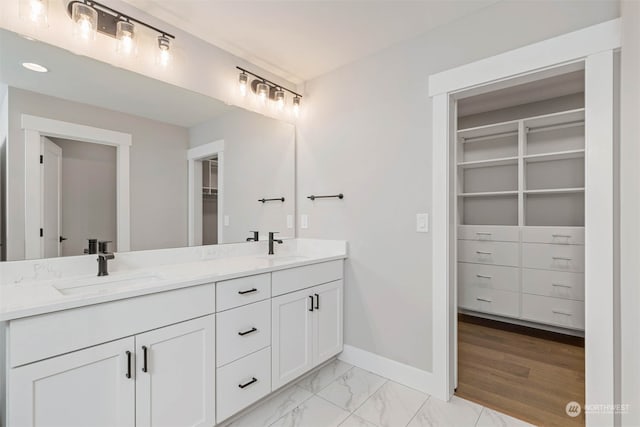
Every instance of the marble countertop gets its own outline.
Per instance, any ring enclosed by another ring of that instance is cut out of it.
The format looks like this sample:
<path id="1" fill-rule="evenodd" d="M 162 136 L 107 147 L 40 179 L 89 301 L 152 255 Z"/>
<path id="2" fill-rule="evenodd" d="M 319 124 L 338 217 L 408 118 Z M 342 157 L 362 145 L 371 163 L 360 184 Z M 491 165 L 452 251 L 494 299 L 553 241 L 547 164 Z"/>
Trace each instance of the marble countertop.
<path id="1" fill-rule="evenodd" d="M 296 267 L 346 258 L 346 242 L 343 250 L 338 249 L 305 251 L 287 251 L 280 255 L 270 256 L 260 253 L 244 255 L 220 256 L 216 258 L 171 264 L 149 265 L 139 268 L 126 269 L 115 271 L 104 277 L 98 277 L 94 274 L 67 274 L 61 277 L 33 280 L 28 279 L 0 285 L 0 321 L 5 321 L 52 312 L 181 288 Z M 55 260 L 46 260 L 50 263 Z"/>

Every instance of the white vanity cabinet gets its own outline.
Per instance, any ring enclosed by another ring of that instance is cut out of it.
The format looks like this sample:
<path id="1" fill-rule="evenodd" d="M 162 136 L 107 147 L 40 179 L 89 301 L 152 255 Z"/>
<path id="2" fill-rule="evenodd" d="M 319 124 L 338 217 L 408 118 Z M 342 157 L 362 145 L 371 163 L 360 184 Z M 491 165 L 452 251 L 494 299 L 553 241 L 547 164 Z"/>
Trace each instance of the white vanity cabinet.
<path id="1" fill-rule="evenodd" d="M 342 260 L 288 270 L 278 274 L 274 273 L 272 285 L 274 290 L 290 291 L 297 286 L 305 288 L 274 297 L 272 301 L 272 389 L 274 390 L 303 374 L 309 370 L 341 352 L 343 347 L 343 301 Z M 312 286 L 314 279 L 330 282 Z"/>

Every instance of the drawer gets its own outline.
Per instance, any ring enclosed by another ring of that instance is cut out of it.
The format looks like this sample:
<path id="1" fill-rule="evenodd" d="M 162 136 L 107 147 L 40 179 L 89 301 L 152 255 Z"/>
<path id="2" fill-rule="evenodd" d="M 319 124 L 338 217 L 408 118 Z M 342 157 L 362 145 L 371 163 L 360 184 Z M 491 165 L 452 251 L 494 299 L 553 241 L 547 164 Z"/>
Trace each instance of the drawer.
<path id="1" fill-rule="evenodd" d="M 523 293 L 560 298 L 584 301 L 584 274 L 558 271 L 527 269 L 523 269 Z"/>
<path id="2" fill-rule="evenodd" d="M 523 250 L 522 256 L 523 262 L 523 267 L 550 270 L 576 272 L 584 273 L 584 246 L 568 245 L 542 244 L 532 243 L 522 243 Z"/>
<path id="3" fill-rule="evenodd" d="M 585 239 L 585 232 L 584 227 L 524 227 L 522 234 L 522 242 L 537 243 L 561 244 L 570 245 L 584 245 Z"/>
<path id="4" fill-rule="evenodd" d="M 458 280 L 459 286 L 471 289 L 492 289 L 505 290 L 513 292 L 520 292 L 519 281 L 519 275 L 520 269 L 516 267 L 508 267 L 478 264 L 464 263 L 458 263 Z"/>
<path id="5" fill-rule="evenodd" d="M 458 234 L 457 238 L 461 240 L 497 241 L 515 242 L 519 242 L 519 227 L 499 226 L 474 226 L 462 225 L 458 227 Z"/>
<path id="6" fill-rule="evenodd" d="M 220 367 L 270 345 L 271 339 L 271 300 L 267 300 L 233 309 L 217 314 L 216 335 L 216 347 L 217 351 L 216 366 Z"/>
<path id="7" fill-rule="evenodd" d="M 217 369 L 216 378 L 216 403 L 217 423 L 219 423 L 262 398 L 271 392 L 271 348 L 269 347 Z"/>
<path id="8" fill-rule="evenodd" d="M 487 264 L 519 267 L 519 244 L 514 242 L 496 242 L 474 241 L 462 240 L 458 242 L 458 261 L 465 262 Z"/>
<path id="9" fill-rule="evenodd" d="M 270 273 L 261 274 L 223 281 L 216 283 L 217 308 L 217 312 L 267 299 L 271 297 L 271 277 Z"/>
<path id="10" fill-rule="evenodd" d="M 458 290 L 458 303 L 459 307 L 475 311 L 510 317 L 519 317 L 519 301 L 520 293 L 514 292 L 491 289 L 472 289 L 463 287 Z"/>
<path id="11" fill-rule="evenodd" d="M 343 260 L 332 261 L 278 271 L 272 273 L 272 290 L 273 296 L 279 295 L 321 284 L 343 279 Z"/>
<path id="12" fill-rule="evenodd" d="M 209 284 L 162 292 L 50 313 L 11 321 L 9 328 L 9 351 L 11 368 L 61 354 L 107 342 L 176 323 L 215 313 L 215 284 Z"/>
<path id="13" fill-rule="evenodd" d="M 584 316 L 584 302 L 543 296 L 523 294 L 522 319 L 574 329 L 584 330 L 585 321 Z"/>

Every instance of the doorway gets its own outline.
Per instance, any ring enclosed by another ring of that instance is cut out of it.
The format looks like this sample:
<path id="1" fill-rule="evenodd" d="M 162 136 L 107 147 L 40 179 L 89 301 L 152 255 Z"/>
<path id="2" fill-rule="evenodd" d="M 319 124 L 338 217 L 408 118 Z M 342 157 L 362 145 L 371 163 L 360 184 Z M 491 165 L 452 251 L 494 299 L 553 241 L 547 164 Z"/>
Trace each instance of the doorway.
<path id="1" fill-rule="evenodd" d="M 218 244 L 218 155 L 202 161 L 202 245 L 211 245 Z"/>

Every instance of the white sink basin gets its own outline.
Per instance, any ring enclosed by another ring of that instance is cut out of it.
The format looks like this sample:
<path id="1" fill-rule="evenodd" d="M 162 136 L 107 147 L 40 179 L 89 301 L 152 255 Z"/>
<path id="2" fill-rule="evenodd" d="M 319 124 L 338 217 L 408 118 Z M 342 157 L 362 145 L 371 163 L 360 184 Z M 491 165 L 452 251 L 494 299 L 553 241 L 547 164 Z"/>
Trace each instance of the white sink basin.
<path id="1" fill-rule="evenodd" d="M 137 289 L 146 287 L 161 279 L 158 275 L 146 273 L 138 273 L 136 274 L 116 274 L 108 276 L 97 276 L 67 281 L 53 286 L 56 290 L 65 295 L 95 294 L 113 292 L 124 288 L 131 289 Z"/>
<path id="2" fill-rule="evenodd" d="M 290 262 L 303 261 L 309 259 L 309 258 L 304 256 L 290 255 L 267 255 L 259 258 L 264 259 L 271 261 L 286 262 Z"/>

